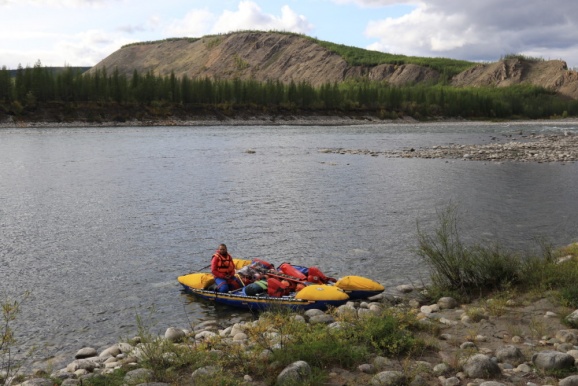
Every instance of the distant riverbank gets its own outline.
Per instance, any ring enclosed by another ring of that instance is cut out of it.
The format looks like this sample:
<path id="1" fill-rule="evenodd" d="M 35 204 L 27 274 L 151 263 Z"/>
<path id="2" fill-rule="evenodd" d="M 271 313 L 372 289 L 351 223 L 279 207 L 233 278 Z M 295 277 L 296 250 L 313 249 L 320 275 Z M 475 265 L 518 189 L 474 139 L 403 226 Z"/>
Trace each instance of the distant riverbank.
<path id="1" fill-rule="evenodd" d="M 370 116 L 303 116 L 283 115 L 277 116 L 269 115 L 253 116 L 240 118 L 236 117 L 211 116 L 207 115 L 188 119 L 174 119 L 170 118 L 162 119 L 114 121 L 91 121 L 81 120 L 64 122 L 46 121 L 18 120 L 8 119 L 0 122 L 0 128 L 30 128 L 95 127 L 147 127 L 170 126 L 282 126 L 288 125 L 297 126 L 334 126 L 390 123 L 416 123 L 417 121 L 411 118 L 396 120 L 383 120 Z"/>
<path id="2" fill-rule="evenodd" d="M 15 119 L 11 117 L 0 121 L 0 128 L 65 128 L 88 127 L 143 127 L 174 126 L 338 126 L 378 124 L 391 125 L 404 124 L 477 125 L 502 125 L 506 124 L 527 125 L 543 124 L 557 126 L 574 126 L 578 132 L 578 118 L 555 119 L 549 120 L 477 121 L 453 119 L 434 119 L 427 121 L 419 121 L 411 117 L 405 117 L 398 119 L 383 119 L 370 115 L 318 115 L 314 114 L 304 115 L 281 114 L 277 115 L 265 114 L 239 117 L 235 116 L 231 117 L 220 115 L 205 114 L 201 116 L 193 117 L 189 119 L 166 118 L 137 120 L 137 119 L 120 121 L 116 120 L 97 121 L 81 120 L 63 121 L 28 119 Z"/>

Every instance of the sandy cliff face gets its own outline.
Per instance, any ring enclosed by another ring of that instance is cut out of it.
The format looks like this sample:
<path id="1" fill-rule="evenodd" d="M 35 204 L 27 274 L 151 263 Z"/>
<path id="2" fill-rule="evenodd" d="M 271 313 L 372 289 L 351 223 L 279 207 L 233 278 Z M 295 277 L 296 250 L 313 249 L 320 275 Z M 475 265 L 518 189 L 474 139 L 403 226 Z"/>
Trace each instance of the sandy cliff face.
<path id="1" fill-rule="evenodd" d="M 207 77 L 223 79 L 254 79 L 259 81 L 278 80 L 286 83 L 304 81 L 316 86 L 325 83 L 339 82 L 350 79 L 366 78 L 376 81 L 386 81 L 391 84 L 398 85 L 437 81 L 440 74 L 433 69 L 412 64 L 401 65 L 385 64 L 374 66 L 351 66 L 340 56 L 330 51 L 311 40 L 301 36 L 268 32 L 241 32 L 225 35 L 205 37 L 196 40 L 179 39 L 128 46 L 115 52 L 96 65 L 91 71 L 105 67 L 110 74 L 115 68 L 122 74 L 131 75 L 135 69 L 141 74 L 150 71 L 157 75 L 169 75 L 172 71 L 178 77 L 186 76 L 190 78 Z M 578 73 L 567 69 L 566 63 L 559 60 L 534 62 L 517 59 L 510 59 L 493 63 L 477 65 L 454 77 L 452 84 L 456 86 L 507 86 L 525 82 L 549 88 L 569 97 L 578 99 Z"/>
<path id="2" fill-rule="evenodd" d="M 131 75 L 135 68 L 140 74 L 151 70 L 158 75 L 168 75 L 173 71 L 178 78 L 186 75 L 190 78 L 203 77 L 253 79 L 261 81 L 272 80 L 279 80 L 286 83 L 304 81 L 318 86 L 324 83 L 339 82 L 354 78 L 367 77 L 373 80 L 386 80 L 393 84 L 403 84 L 436 79 L 440 76 L 435 70 L 415 65 L 382 65 L 371 67 L 351 66 L 340 56 L 328 50 L 309 39 L 295 35 L 271 33 L 247 32 L 219 36 L 205 37 L 194 41 L 183 39 L 128 46 L 115 52 L 96 65 L 91 71 L 104 67 L 110 72 L 117 68 L 121 74 Z"/>
<path id="3" fill-rule="evenodd" d="M 500 87 L 523 83 L 527 83 L 551 89 L 571 98 L 578 99 L 578 72 L 568 70 L 565 62 L 560 60 L 542 61 L 526 61 L 518 59 L 510 59 L 493 63 L 477 65 L 459 74 L 452 79 L 452 84 L 456 86 L 495 86 Z"/>
<path id="4" fill-rule="evenodd" d="M 95 68 L 105 67 L 110 71 L 117 67 L 121 73 L 130 75 L 135 67 L 139 72 L 152 70 L 155 74 L 168 75 L 172 70 L 178 78 L 186 75 L 190 78 L 204 77 L 252 79 L 261 81 L 272 80 L 279 80 L 286 83 L 305 81 L 317 85 L 323 83 L 343 80 L 345 72 L 348 68 L 347 63 L 342 58 L 307 39 L 291 35 L 268 33 L 238 33 L 227 35 L 202 38 L 196 41 L 178 40 L 130 46 L 122 48 L 100 62 Z"/>

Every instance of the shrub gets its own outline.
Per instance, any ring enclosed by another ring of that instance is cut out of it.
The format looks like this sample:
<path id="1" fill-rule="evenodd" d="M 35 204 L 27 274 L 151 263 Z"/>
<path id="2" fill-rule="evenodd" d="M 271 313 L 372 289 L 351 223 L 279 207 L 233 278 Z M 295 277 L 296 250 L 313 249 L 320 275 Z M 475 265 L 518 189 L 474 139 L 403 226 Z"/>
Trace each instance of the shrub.
<path id="1" fill-rule="evenodd" d="M 560 255 L 560 250 L 555 251 L 551 250 L 544 250 L 542 256 L 532 256 L 527 258 L 524 262 L 521 272 L 521 280 L 524 287 L 541 291 L 545 291 L 552 290 L 564 292 L 563 299 L 572 300 L 572 290 L 578 280 L 578 264 L 575 260 L 571 260 L 560 262 L 556 261 L 556 256 Z M 563 250 L 568 247 L 560 249 Z"/>
<path id="2" fill-rule="evenodd" d="M 468 300 L 473 296 L 507 287 L 519 280 L 521 259 L 510 252 L 505 252 L 497 244 L 489 247 L 476 244 L 468 246 L 462 243 L 458 230 L 455 208 L 451 207 L 438 214 L 439 226 L 432 234 L 428 234 L 421 230 L 418 223 L 418 243 L 417 254 L 429 265 L 432 285 L 436 291 L 452 293 Z"/>
<path id="3" fill-rule="evenodd" d="M 372 316 L 361 318 L 354 328 L 358 329 L 354 333 L 354 339 L 359 343 L 368 342 L 378 355 L 397 357 L 404 354 L 410 354 L 413 352 L 420 351 L 423 347 L 423 342 L 416 338 L 414 336 L 402 319 L 395 315 L 387 313 L 381 316 Z"/>
<path id="4" fill-rule="evenodd" d="M 13 375 L 17 373 L 20 368 L 22 363 L 14 358 L 13 354 L 18 351 L 16 346 L 17 342 L 14 336 L 13 327 L 20 312 L 21 303 L 30 295 L 27 291 L 21 295 L 20 299 L 14 299 L 6 295 L 0 301 L 1 312 L 0 317 L 0 385 L 4 385 Z"/>
<path id="5" fill-rule="evenodd" d="M 578 289 L 575 285 L 576 284 L 566 287 L 562 288 L 560 291 L 560 296 L 562 304 L 567 307 L 578 308 Z"/>
<path id="6" fill-rule="evenodd" d="M 307 361 L 310 365 L 322 368 L 332 365 L 339 365 L 345 367 L 351 367 L 368 357 L 369 353 L 366 347 L 352 345 L 347 338 L 348 334 L 346 330 L 328 328 L 323 324 L 306 324 L 291 317 L 284 311 L 273 311 L 268 313 L 250 334 L 254 336 L 255 332 L 261 336 L 257 339 L 262 348 L 271 349 L 274 345 L 282 348 L 273 350 L 273 360 L 287 365 L 298 360 Z M 272 337 L 272 339 L 265 338 Z"/>

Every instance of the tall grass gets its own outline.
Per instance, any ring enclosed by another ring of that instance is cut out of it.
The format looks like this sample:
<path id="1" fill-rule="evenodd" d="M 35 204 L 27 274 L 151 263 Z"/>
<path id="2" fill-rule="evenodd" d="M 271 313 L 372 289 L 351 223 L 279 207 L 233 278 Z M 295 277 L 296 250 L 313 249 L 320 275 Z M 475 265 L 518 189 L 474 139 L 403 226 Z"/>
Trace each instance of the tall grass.
<path id="1" fill-rule="evenodd" d="M 466 245 L 460 237 L 456 207 L 452 206 L 438 213 L 439 224 L 435 230 L 429 233 L 418 227 L 418 241 L 417 254 L 430 268 L 431 289 L 433 294 L 447 293 L 466 301 L 497 291 L 514 288 L 524 291 L 556 291 L 566 304 L 578 306 L 578 291 L 575 284 L 578 280 L 578 244 L 557 250 L 545 243 L 541 243 L 542 250 L 540 255 L 525 255 L 509 251 L 498 244 L 484 245 L 477 243 Z M 567 260 L 562 262 L 558 259 L 562 256 L 568 256 Z"/>
<path id="2" fill-rule="evenodd" d="M 484 246 L 479 244 L 465 245 L 462 241 L 458 229 L 457 215 L 455 206 L 438 213 L 439 227 L 432 233 L 427 233 L 418 226 L 418 240 L 417 255 L 424 260 L 430 269 L 430 278 L 433 289 L 452 293 L 466 300 L 517 283 L 520 279 L 520 268 L 521 260 L 518 256 L 510 252 L 503 251 L 499 245 Z"/>
<path id="3" fill-rule="evenodd" d="M 21 311 L 21 303 L 26 300 L 30 294 L 26 291 L 18 298 L 14 298 L 4 294 L 0 300 L 0 385 L 10 384 L 12 378 L 20 369 L 23 363 L 15 358 L 15 354 L 20 351 L 17 345 L 17 341 L 14 334 L 14 328 L 18 317 Z"/>

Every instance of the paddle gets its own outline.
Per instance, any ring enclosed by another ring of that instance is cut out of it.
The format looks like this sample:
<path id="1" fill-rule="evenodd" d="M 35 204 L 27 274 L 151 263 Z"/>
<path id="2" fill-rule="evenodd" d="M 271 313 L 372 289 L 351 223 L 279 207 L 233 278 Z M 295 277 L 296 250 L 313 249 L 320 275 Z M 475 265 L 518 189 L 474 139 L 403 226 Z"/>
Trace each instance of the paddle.
<path id="1" fill-rule="evenodd" d="M 184 275 L 194 274 L 192 273 L 198 273 L 202 271 L 211 267 L 211 264 L 210 264 L 206 266 L 190 272 Z"/>

